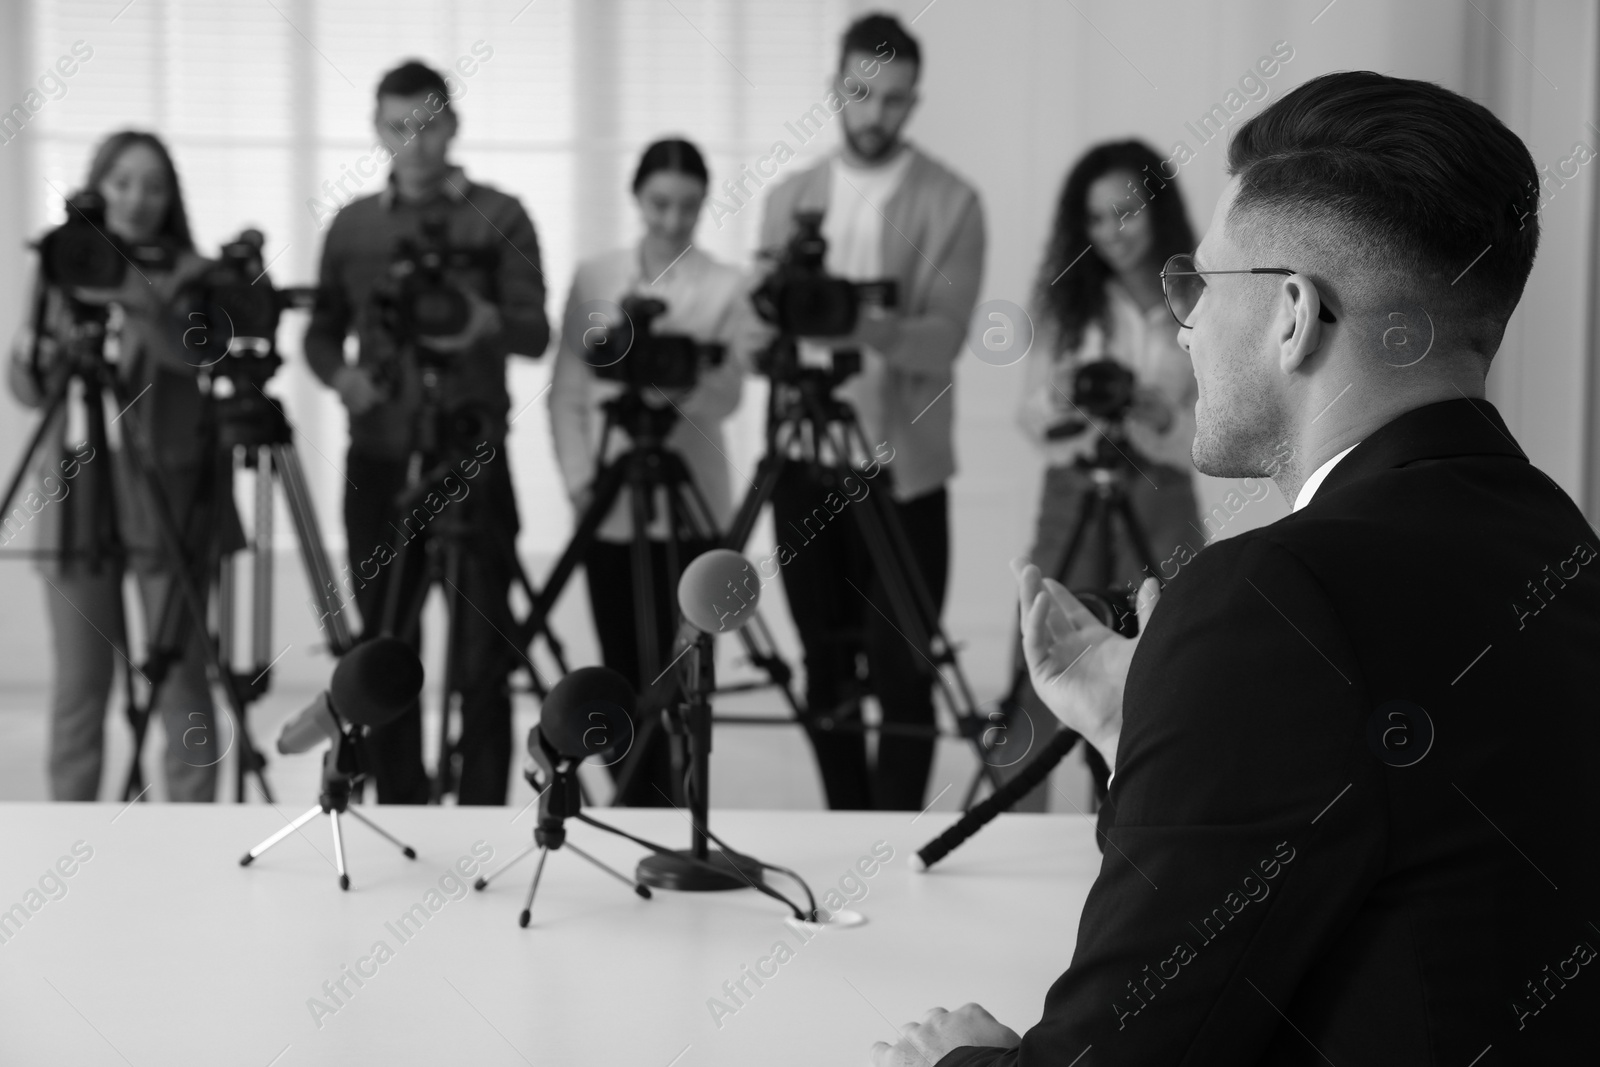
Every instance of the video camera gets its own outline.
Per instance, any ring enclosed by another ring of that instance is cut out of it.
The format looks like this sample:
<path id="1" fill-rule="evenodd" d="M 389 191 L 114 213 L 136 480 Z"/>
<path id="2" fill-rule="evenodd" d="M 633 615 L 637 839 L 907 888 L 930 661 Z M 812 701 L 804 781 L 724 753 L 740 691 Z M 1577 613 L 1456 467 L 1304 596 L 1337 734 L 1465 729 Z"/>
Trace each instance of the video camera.
<path id="1" fill-rule="evenodd" d="M 722 365 L 726 351 L 724 345 L 699 341 L 686 335 L 652 332 L 652 323 L 668 309 L 660 299 L 634 294 L 622 299 L 623 321 L 585 332 L 584 339 L 585 360 L 600 379 L 623 382 L 635 390 L 650 386 L 665 389 L 690 389 L 697 383 L 703 367 Z"/>
<path id="2" fill-rule="evenodd" d="M 1130 369 L 1113 359 L 1105 358 L 1082 363 L 1075 369 L 1072 388 L 1072 404 L 1086 416 L 1115 424 L 1123 421 L 1133 404 L 1135 396 L 1136 376 Z M 1051 426 L 1046 432 L 1046 439 L 1055 440 L 1075 436 L 1090 425 L 1085 419 L 1073 417 Z"/>
<path id="3" fill-rule="evenodd" d="M 44 279 L 48 284 L 65 289 L 80 288 L 112 289 L 122 285 L 129 265 L 160 271 L 170 270 L 175 262 L 175 250 L 164 244 L 137 245 L 123 240 L 106 228 L 104 199 L 95 191 L 84 189 L 67 200 L 67 220 L 37 243 Z"/>
<path id="4" fill-rule="evenodd" d="M 180 308 L 187 308 L 187 321 L 193 324 L 184 333 L 184 346 L 192 351 L 211 348 L 215 363 L 228 355 L 239 355 L 246 351 L 259 355 L 272 352 L 281 313 L 288 308 L 310 308 L 316 292 L 308 288 L 277 289 L 266 275 L 263 259 L 264 236 L 259 230 L 247 229 L 221 247 L 218 259 L 186 287 L 180 298 Z"/>
<path id="5" fill-rule="evenodd" d="M 449 278 L 452 272 L 477 265 L 484 253 L 451 247 L 445 219 L 425 221 L 420 240 L 404 236 L 397 242 L 388 269 L 388 284 L 373 293 L 381 326 L 398 344 L 414 345 L 426 353 L 428 340 L 454 336 L 465 331 L 471 317 L 471 304 L 465 292 Z"/>
<path id="6" fill-rule="evenodd" d="M 794 216 L 796 231 L 777 258 L 777 265 L 751 297 L 758 314 L 788 337 L 826 337 L 847 335 L 854 330 L 862 307 L 894 308 L 897 304 L 897 284 L 891 280 L 856 282 L 828 275 L 824 266 L 827 243 L 821 232 L 823 214 L 816 211 L 799 211 Z"/>

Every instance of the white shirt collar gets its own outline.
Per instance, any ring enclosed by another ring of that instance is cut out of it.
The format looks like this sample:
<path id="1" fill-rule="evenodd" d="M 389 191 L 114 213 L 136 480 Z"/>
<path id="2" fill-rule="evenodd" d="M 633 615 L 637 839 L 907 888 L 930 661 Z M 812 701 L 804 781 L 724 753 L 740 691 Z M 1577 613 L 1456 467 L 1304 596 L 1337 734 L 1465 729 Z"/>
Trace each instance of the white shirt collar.
<path id="1" fill-rule="evenodd" d="M 1300 489 L 1292 509 L 1297 512 L 1309 504 L 1316 491 L 1337 463 L 1357 446 L 1351 445 L 1321 464 L 1307 479 Z"/>

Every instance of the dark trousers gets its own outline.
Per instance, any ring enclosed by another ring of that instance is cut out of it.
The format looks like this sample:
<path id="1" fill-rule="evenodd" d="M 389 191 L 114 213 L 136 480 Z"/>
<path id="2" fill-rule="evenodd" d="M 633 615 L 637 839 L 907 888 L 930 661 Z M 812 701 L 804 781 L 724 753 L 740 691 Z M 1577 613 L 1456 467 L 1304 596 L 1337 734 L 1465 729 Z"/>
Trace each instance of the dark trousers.
<path id="1" fill-rule="evenodd" d="M 860 697 L 870 691 L 878 700 L 885 723 L 932 727 L 936 723 L 931 691 L 935 669 L 905 637 L 860 531 L 858 510 L 876 506 L 869 498 L 847 503 L 836 515 L 825 504 L 831 489 L 806 468 L 795 464 L 785 468 L 773 495 L 776 540 L 794 553 L 782 569 L 785 592 L 804 648 L 807 708 L 817 714 L 831 713 L 842 723 L 860 723 Z M 869 767 L 865 735 L 859 731 L 808 729 L 830 808 L 920 810 L 934 754 L 935 738 L 880 733 L 874 763 Z M 949 552 L 948 495 L 943 488 L 902 503 L 892 500 L 887 472 L 868 484 L 871 493 L 892 504 L 910 543 L 911 558 L 905 562 L 919 572 L 941 614 L 946 590 Z"/>
<path id="2" fill-rule="evenodd" d="M 351 570 L 365 638 L 378 635 L 384 629 L 386 604 L 395 583 L 399 609 L 392 633 L 420 650 L 419 589 L 427 578 L 429 552 L 443 553 L 449 541 L 439 535 L 448 527 L 462 530 L 454 669 L 456 683 L 462 692 L 461 709 L 459 804 L 506 804 L 512 748 L 511 705 L 507 674 L 522 655 L 509 641 L 513 623 L 507 596 L 512 582 L 517 515 L 504 446 L 493 460 L 482 463 L 473 479 L 454 473 L 456 500 L 440 492 L 433 501 L 447 500 L 436 513 L 425 504 L 405 517 L 396 513 L 395 498 L 405 487 L 407 462 L 349 453 L 344 513 Z M 418 701 L 391 724 L 369 730 L 362 747 L 364 765 L 376 784 L 379 803 L 428 803 L 429 785 L 423 762 L 421 706 Z M 442 592 L 453 599 L 457 592 L 444 584 Z"/>
<path id="3" fill-rule="evenodd" d="M 668 573 L 667 544 L 655 540 L 650 543 L 656 645 L 653 668 L 647 677 L 641 666 L 631 544 L 595 540 L 584 555 L 591 610 L 605 666 L 625 676 L 637 692 L 643 692 L 669 664 L 680 617 L 674 576 Z M 657 728 L 648 742 L 641 737 L 643 722 L 636 718 L 632 745 L 608 767 L 615 781 L 628 761 L 640 761 L 625 792 L 619 794 L 614 803 L 627 806 L 667 806 L 674 795 L 669 735 L 664 728 Z M 680 571 L 692 559 L 715 546 L 713 542 L 686 542 L 679 546 L 676 563 Z"/>

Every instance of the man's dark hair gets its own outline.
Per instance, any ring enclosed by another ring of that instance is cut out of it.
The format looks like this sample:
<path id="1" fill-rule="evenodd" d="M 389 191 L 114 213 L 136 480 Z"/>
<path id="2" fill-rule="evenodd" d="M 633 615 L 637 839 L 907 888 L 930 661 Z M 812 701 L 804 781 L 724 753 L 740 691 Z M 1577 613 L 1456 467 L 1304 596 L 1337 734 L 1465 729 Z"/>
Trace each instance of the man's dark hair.
<path id="1" fill-rule="evenodd" d="M 413 96 L 436 92 L 440 100 L 448 104 L 450 99 L 450 92 L 442 75 L 419 60 L 408 60 L 384 74 L 378 84 L 375 96 L 379 98 L 386 96 Z"/>
<path id="2" fill-rule="evenodd" d="M 882 13 L 870 13 L 853 22 L 846 30 L 842 38 L 839 64 L 842 71 L 847 56 L 854 51 L 878 55 L 881 60 L 891 57 L 897 62 L 908 62 L 916 66 L 919 72 L 921 67 L 919 44 L 893 15 Z M 880 50 L 885 46 L 891 50 L 886 57 Z"/>
<path id="3" fill-rule="evenodd" d="M 1492 356 L 1530 275 L 1538 243 L 1539 174 L 1524 143 L 1484 106 L 1433 83 L 1356 71 L 1329 73 L 1310 80 L 1241 125 L 1229 148 L 1229 172 L 1241 181 L 1226 225 L 1255 225 L 1319 247 L 1338 249 L 1352 276 L 1391 277 L 1409 284 L 1424 305 L 1445 312 L 1477 350 Z"/>

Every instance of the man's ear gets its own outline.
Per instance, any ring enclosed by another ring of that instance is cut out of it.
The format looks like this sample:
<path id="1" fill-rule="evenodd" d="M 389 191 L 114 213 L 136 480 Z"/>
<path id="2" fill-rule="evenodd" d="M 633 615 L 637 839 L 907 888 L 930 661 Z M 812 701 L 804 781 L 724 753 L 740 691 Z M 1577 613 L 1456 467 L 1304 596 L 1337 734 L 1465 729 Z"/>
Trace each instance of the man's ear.
<path id="1" fill-rule="evenodd" d="M 1278 317 L 1280 357 L 1280 370 L 1286 374 L 1295 373 L 1321 346 L 1322 323 L 1319 317 L 1321 306 L 1320 294 L 1314 281 L 1305 274 L 1297 273 L 1283 280 L 1280 290 Z"/>

